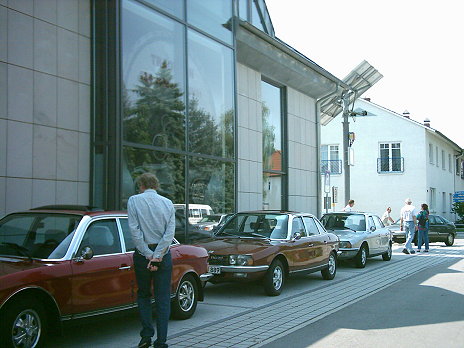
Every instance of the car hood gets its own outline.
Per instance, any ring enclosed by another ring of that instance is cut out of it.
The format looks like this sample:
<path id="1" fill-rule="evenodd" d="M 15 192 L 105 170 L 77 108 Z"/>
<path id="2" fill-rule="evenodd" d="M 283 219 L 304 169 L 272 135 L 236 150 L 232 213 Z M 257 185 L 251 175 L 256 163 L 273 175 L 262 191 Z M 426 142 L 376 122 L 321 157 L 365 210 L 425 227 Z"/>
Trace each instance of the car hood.
<path id="1" fill-rule="evenodd" d="M 337 235 L 340 239 L 340 240 L 345 239 L 353 239 L 358 238 L 366 232 L 362 231 L 355 232 L 351 230 L 328 230 L 328 231 Z"/>
<path id="2" fill-rule="evenodd" d="M 31 270 L 43 267 L 47 267 L 45 263 L 41 261 L 33 260 L 31 261 L 27 259 L 19 258 L 4 256 L 0 256 L 0 277 L 19 272 Z"/>
<path id="3" fill-rule="evenodd" d="M 198 244 L 196 244 L 205 248 L 209 251 L 219 255 L 238 254 L 250 254 L 255 253 L 270 247 L 271 246 L 276 243 L 266 239 L 238 238 L 214 238 L 203 242 Z"/>

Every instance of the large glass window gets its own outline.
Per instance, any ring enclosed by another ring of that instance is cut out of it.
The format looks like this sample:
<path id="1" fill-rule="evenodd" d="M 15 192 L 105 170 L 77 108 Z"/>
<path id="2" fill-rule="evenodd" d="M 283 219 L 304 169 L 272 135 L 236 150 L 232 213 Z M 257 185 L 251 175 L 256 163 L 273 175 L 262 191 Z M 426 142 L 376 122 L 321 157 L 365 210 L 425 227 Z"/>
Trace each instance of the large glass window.
<path id="1" fill-rule="evenodd" d="M 187 0 L 187 18 L 189 23 L 229 44 L 232 44 L 232 25 L 231 21 L 232 15 L 232 1 L 216 0 Z"/>
<path id="2" fill-rule="evenodd" d="M 122 88 L 123 126 L 124 140 L 135 143 L 151 145 L 166 148 L 185 149 L 185 106 L 184 93 L 185 89 L 184 72 L 184 31 L 182 25 L 140 4 L 130 1 L 125 1 L 122 19 L 123 84 Z"/>
<path id="3" fill-rule="evenodd" d="M 189 49 L 188 60 L 189 96 L 189 151 L 198 153 L 230 158 L 234 157 L 234 135 L 233 131 L 234 109 L 233 54 L 232 50 L 192 30 L 188 32 L 188 45 Z"/>
<path id="4" fill-rule="evenodd" d="M 283 154 L 282 141 L 282 116 L 281 89 L 262 80 L 261 86 L 262 102 L 262 134 L 263 171 L 263 209 L 282 209 L 282 188 L 283 182 L 282 177 L 284 173 L 282 164 L 283 162 L 282 152 Z"/>
<path id="5" fill-rule="evenodd" d="M 184 0 L 143 0 L 148 3 L 152 4 L 169 13 L 173 15 L 183 19 L 184 15 Z"/>
<path id="6" fill-rule="evenodd" d="M 189 167 L 189 180 L 190 204 L 206 204 L 210 206 L 215 213 L 229 213 L 234 211 L 234 168 L 233 163 L 214 160 L 196 157 L 191 157 Z"/>
<path id="7" fill-rule="evenodd" d="M 185 203 L 185 186 L 184 182 L 185 174 L 185 157 L 181 155 L 170 153 L 136 148 L 125 146 L 123 151 L 122 174 L 123 185 L 122 192 L 123 206 L 126 207 L 128 198 L 137 192 L 135 180 L 138 176 L 146 172 L 154 173 L 158 178 L 160 183 L 159 193 L 164 196 L 170 199 L 175 203 Z"/>

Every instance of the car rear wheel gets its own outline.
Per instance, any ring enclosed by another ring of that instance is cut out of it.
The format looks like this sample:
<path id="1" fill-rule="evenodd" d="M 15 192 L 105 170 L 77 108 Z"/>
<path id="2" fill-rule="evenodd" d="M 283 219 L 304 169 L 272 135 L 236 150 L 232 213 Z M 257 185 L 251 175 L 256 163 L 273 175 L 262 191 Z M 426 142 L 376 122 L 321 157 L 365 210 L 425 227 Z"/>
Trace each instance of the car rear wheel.
<path id="1" fill-rule="evenodd" d="M 445 242 L 446 245 L 448 246 L 452 246 L 454 243 L 454 235 L 450 233 L 450 235 L 449 233 Z"/>
<path id="2" fill-rule="evenodd" d="M 190 318 L 194 313 L 196 309 L 198 300 L 198 289 L 196 281 L 192 275 L 188 274 L 183 277 L 180 282 L 178 288 L 175 298 L 172 303 L 172 318 L 182 320 Z"/>
<path id="3" fill-rule="evenodd" d="M 277 296 L 281 294 L 282 288 L 284 284 L 285 278 L 284 268 L 282 262 L 279 260 L 274 260 L 271 264 L 264 278 L 264 287 L 265 293 L 269 296 Z"/>
<path id="4" fill-rule="evenodd" d="M 382 255 L 382 259 L 385 261 L 390 261 L 392 256 L 392 247 L 391 243 L 389 243 L 388 248 L 388 250 L 383 254 Z"/>
<path id="5" fill-rule="evenodd" d="M 327 268 L 323 269 L 321 272 L 323 279 L 327 280 L 331 280 L 335 278 L 337 267 L 337 260 L 335 255 L 332 251 L 329 257 L 328 264 Z"/>
<path id="6" fill-rule="evenodd" d="M 47 324 L 47 318 L 45 310 L 41 303 L 28 298 L 23 298 L 20 300 L 6 306 L 4 314 L 2 312 L 2 323 L 0 337 L 3 346 L 8 347 L 23 347 L 31 348 L 41 346 L 45 339 Z"/>
<path id="7" fill-rule="evenodd" d="M 368 254 L 367 248 L 365 244 L 363 244 L 360 249 L 354 260 L 355 260 L 355 264 L 357 268 L 364 268 L 366 265 Z"/>

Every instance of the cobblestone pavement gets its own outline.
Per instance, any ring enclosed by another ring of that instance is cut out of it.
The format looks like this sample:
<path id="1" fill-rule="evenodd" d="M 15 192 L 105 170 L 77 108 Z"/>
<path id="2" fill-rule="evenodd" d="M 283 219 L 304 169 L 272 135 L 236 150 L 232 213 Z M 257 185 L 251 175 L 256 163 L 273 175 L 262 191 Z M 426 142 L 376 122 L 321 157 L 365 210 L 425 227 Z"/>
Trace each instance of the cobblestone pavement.
<path id="1" fill-rule="evenodd" d="M 286 335 L 379 291 L 407 277 L 423 270 L 440 264 L 454 257 L 459 258 L 464 258 L 464 249 L 462 245 L 458 248 L 445 248 L 435 249 L 427 254 L 404 255 L 402 261 L 391 263 L 387 263 L 381 267 L 323 286 L 317 289 L 312 289 L 284 299 L 277 298 L 274 302 L 211 323 L 181 332 L 169 337 L 168 342 L 171 347 L 232 347 L 236 348 L 255 347 L 260 347 L 276 339 Z"/>

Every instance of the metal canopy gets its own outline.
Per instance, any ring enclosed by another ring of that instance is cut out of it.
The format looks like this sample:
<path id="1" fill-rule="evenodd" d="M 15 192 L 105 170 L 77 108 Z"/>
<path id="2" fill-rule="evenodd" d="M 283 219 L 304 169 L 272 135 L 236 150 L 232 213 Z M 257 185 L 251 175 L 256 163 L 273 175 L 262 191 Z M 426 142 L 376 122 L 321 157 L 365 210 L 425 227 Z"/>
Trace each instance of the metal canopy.
<path id="1" fill-rule="evenodd" d="M 350 105 L 365 92 L 383 77 L 377 70 L 366 61 L 364 60 L 342 80 L 351 88 L 348 90 L 343 91 L 342 95 L 336 95 L 326 101 L 322 102 L 320 110 L 321 110 L 321 124 L 326 125 L 336 117 L 343 109 L 343 105 Z"/>

